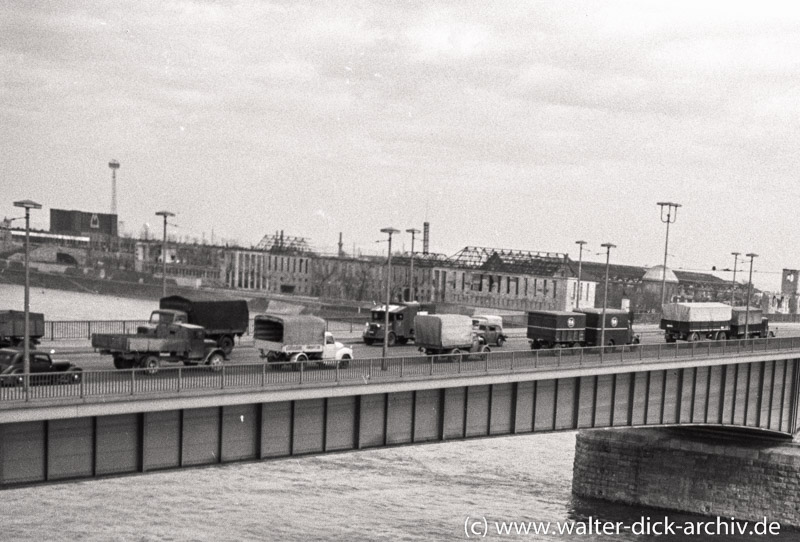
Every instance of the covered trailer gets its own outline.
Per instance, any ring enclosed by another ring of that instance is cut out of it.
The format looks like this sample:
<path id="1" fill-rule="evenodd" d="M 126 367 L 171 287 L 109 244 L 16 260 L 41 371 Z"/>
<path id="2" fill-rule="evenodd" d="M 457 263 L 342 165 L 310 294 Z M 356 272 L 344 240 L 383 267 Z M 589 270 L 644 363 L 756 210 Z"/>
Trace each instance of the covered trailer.
<path id="1" fill-rule="evenodd" d="M 0 347 L 11 346 L 17 346 L 22 344 L 25 336 L 24 327 L 24 311 L 6 310 L 0 312 Z M 44 336 L 44 317 L 42 313 L 29 312 L 29 341 L 33 344 L 38 344 L 40 339 Z"/>
<path id="2" fill-rule="evenodd" d="M 542 310 L 528 312 L 527 336 L 533 349 L 580 346 L 584 344 L 586 331 L 586 314 L 567 311 L 556 311 Z"/>
<path id="3" fill-rule="evenodd" d="M 228 355 L 233 348 L 235 336 L 241 336 L 247 332 L 249 320 L 249 311 L 246 300 L 238 299 L 210 299 L 199 297 L 190 298 L 176 295 L 162 298 L 159 305 L 161 311 L 177 311 L 185 314 L 187 323 L 203 327 L 206 331 L 206 336 L 215 341 Z"/>
<path id="4" fill-rule="evenodd" d="M 322 361 L 327 360 L 343 361 L 340 366 L 345 367 L 353 356 L 353 350 L 334 340 L 332 333 L 326 332 L 326 322 L 321 318 L 309 315 L 260 314 L 255 317 L 253 326 L 254 346 L 268 362 L 304 362 L 310 360 Z"/>
<path id="5" fill-rule="evenodd" d="M 431 355 L 460 354 L 466 352 L 487 352 L 491 350 L 485 345 L 481 345 L 473 329 L 471 316 L 452 314 L 423 315 L 417 314 L 414 325 L 416 332 L 415 341 L 421 352 Z"/>
<path id="6" fill-rule="evenodd" d="M 727 304 L 715 302 L 699 302 L 695 303 L 679 302 L 662 305 L 662 318 L 659 327 L 665 331 L 666 342 L 674 342 L 678 340 L 696 341 L 705 338 L 716 340 L 726 340 L 729 334 L 732 316 L 732 308 Z"/>
<path id="7" fill-rule="evenodd" d="M 630 311 L 619 309 L 605 309 L 605 328 L 604 335 L 606 346 L 634 344 L 639 344 L 639 337 L 632 332 L 633 316 Z M 585 345 L 590 346 L 599 346 L 603 332 L 603 308 L 582 308 L 575 311 L 585 314 Z"/>

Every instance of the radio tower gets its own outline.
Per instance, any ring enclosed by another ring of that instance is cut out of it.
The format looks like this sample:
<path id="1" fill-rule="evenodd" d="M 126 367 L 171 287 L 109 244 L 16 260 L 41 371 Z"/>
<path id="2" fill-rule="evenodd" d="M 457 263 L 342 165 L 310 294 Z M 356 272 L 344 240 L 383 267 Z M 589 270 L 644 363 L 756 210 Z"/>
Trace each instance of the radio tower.
<path id="1" fill-rule="evenodd" d="M 111 214 L 116 215 L 117 213 L 117 203 L 116 180 L 116 171 L 120 166 L 119 162 L 113 159 L 108 163 L 109 167 L 112 171 L 112 195 L 111 210 Z"/>

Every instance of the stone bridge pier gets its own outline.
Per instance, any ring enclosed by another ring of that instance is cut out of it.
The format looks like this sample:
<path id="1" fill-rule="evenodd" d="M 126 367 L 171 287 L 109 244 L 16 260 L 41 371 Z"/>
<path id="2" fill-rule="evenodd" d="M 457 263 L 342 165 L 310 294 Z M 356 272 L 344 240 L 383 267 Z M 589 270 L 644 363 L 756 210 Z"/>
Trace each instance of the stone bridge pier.
<path id="1" fill-rule="evenodd" d="M 766 438 L 762 431 L 711 430 L 686 428 L 644 428 L 637 429 L 583 430 L 577 436 L 573 475 L 573 491 L 576 495 L 632 505 L 638 505 L 705 515 L 754 521 L 766 520 L 780 522 L 783 527 L 800 529 L 800 445 L 795 434 L 795 441 Z"/>

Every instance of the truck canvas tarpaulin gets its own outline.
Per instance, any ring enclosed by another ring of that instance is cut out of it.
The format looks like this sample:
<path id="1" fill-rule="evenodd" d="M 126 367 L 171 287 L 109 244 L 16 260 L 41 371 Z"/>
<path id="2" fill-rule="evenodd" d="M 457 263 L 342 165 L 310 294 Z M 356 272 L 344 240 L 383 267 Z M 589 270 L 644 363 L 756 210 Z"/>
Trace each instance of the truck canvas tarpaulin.
<path id="1" fill-rule="evenodd" d="M 432 315 L 417 315 L 415 321 L 416 345 L 440 349 L 470 347 L 473 341 L 472 332 L 472 318 L 465 315 L 448 314 Z"/>
<path id="2" fill-rule="evenodd" d="M 711 302 L 702 302 L 700 303 L 674 303 L 664 304 L 662 310 L 662 319 L 680 322 L 730 322 L 732 313 L 732 307 L 723 303 Z"/>
<path id="3" fill-rule="evenodd" d="M 248 330 L 249 312 L 246 300 L 228 300 L 196 298 L 192 299 L 175 295 L 160 299 L 160 309 L 181 311 L 186 313 L 188 317 L 188 323 L 201 326 L 206 329 L 207 333 L 212 336 L 224 333 L 228 333 L 240 335 Z"/>
<path id="4" fill-rule="evenodd" d="M 318 345 L 320 349 L 325 341 L 326 322 L 321 318 L 309 315 L 279 315 L 264 314 L 255 316 L 254 323 L 254 336 L 255 348 L 267 351 L 279 351 L 288 345 Z"/>

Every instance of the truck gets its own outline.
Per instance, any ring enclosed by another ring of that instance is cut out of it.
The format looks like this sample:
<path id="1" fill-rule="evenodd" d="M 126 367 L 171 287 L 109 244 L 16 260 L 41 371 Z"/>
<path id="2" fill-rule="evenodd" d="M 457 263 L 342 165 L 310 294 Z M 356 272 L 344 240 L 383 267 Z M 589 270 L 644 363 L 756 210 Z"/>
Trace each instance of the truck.
<path id="1" fill-rule="evenodd" d="M 671 343 L 680 340 L 687 341 L 741 339 L 761 337 L 774 337 L 774 332 L 769 331 L 768 322 L 760 309 L 741 307 L 734 308 L 727 304 L 715 302 L 698 302 L 694 303 L 680 302 L 664 304 L 662 308 L 662 318 L 660 322 L 660 329 L 664 329 L 666 342 Z M 745 324 L 748 329 L 745 337 Z M 745 317 L 749 311 L 749 320 Z"/>
<path id="2" fill-rule="evenodd" d="M 411 340 L 415 340 L 415 315 L 420 314 L 428 314 L 426 308 L 417 302 L 405 302 L 401 303 L 388 305 L 389 320 L 388 325 L 388 338 L 387 342 L 390 347 L 396 344 L 405 344 Z M 384 342 L 385 328 L 386 305 L 380 305 L 370 310 L 370 321 L 366 323 L 362 336 L 364 343 L 370 345 Z"/>
<path id="3" fill-rule="evenodd" d="M 240 337 L 247 332 L 249 321 L 249 312 L 246 300 L 230 300 L 191 298 L 176 295 L 160 298 L 159 309 L 152 312 L 149 322 L 142 327 L 148 329 L 155 329 L 160 323 L 186 323 L 196 325 L 204 328 L 206 332 L 206 338 L 215 341 L 217 346 L 223 350 L 226 356 L 230 355 L 234 347 L 236 336 Z"/>
<path id="4" fill-rule="evenodd" d="M 353 357 L 353 350 L 337 341 L 331 333 L 326 331 L 326 322 L 321 318 L 310 315 L 259 314 L 255 317 L 253 326 L 254 346 L 260 353 L 260 357 L 277 368 L 281 368 L 284 364 L 292 364 L 293 369 L 306 362 L 316 362 L 318 366 L 337 365 L 341 368 L 346 368 Z"/>
<path id="5" fill-rule="evenodd" d="M 15 347 L 23 344 L 24 338 L 24 311 L 6 310 L 0 312 L 0 347 Z M 44 315 L 40 313 L 29 312 L 29 343 L 34 345 L 39 344 L 40 340 L 44 335 Z"/>
<path id="6" fill-rule="evenodd" d="M 503 321 L 501 316 L 495 315 L 473 315 L 472 320 L 473 328 L 484 344 L 491 345 L 493 344 L 501 348 L 508 338 L 503 331 Z"/>
<path id="7" fill-rule="evenodd" d="M 206 331 L 203 327 L 189 323 L 170 321 L 161 321 L 155 326 L 140 327 L 136 334 L 92 334 L 91 344 L 100 354 L 112 355 L 114 367 L 118 369 L 144 368 L 148 374 L 155 374 L 163 362 L 182 362 L 186 366 L 205 365 L 215 371 L 220 370 L 226 356 L 215 340 L 207 338 Z"/>
<path id="8" fill-rule="evenodd" d="M 50 354 L 34 350 L 30 352 L 30 377 L 29 384 L 34 385 L 59 384 L 69 384 L 81 382 L 82 377 L 82 369 L 67 361 L 59 362 L 54 362 L 51 358 Z M 5 387 L 24 385 L 24 351 L 16 348 L 0 348 L 0 385 Z"/>
<path id="9" fill-rule="evenodd" d="M 415 317 L 416 341 L 421 353 L 435 357 L 446 356 L 448 361 L 459 361 L 469 357 L 469 353 L 486 353 L 491 352 L 491 348 L 484 344 L 481 339 L 473 329 L 471 317 L 457 314 L 439 314 L 435 315 L 419 314 Z"/>
<path id="10" fill-rule="evenodd" d="M 621 309 L 605 309 L 605 327 L 604 332 L 605 346 L 640 344 L 640 337 L 633 332 L 633 314 L 629 311 Z M 575 311 L 585 314 L 585 339 L 582 346 L 601 346 L 601 336 L 603 332 L 603 308 L 582 308 Z"/>
<path id="11" fill-rule="evenodd" d="M 586 339 L 586 314 L 568 311 L 541 310 L 528 312 L 527 331 L 527 337 L 532 349 L 584 346 Z"/>

